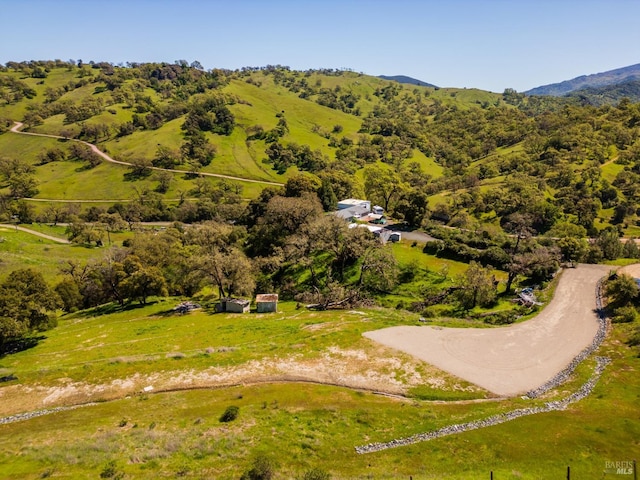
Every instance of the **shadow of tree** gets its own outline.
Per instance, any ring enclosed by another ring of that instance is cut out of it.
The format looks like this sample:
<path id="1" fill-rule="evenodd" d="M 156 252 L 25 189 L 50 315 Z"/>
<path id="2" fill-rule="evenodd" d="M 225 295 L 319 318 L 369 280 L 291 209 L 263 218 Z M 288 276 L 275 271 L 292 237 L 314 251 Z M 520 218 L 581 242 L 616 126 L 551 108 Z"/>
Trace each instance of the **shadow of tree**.
<path id="1" fill-rule="evenodd" d="M 31 336 L 7 341 L 0 345 L 0 359 L 7 355 L 16 353 L 27 350 L 33 348 L 38 345 L 40 341 L 46 339 L 47 337 L 43 335 L 36 336 Z"/>
<path id="2" fill-rule="evenodd" d="M 124 181 L 129 182 L 133 182 L 142 180 L 150 177 L 153 170 L 149 169 L 144 171 L 130 171 L 123 174 Z"/>
<path id="3" fill-rule="evenodd" d="M 84 318 L 88 317 L 99 316 L 139 309 L 155 304 L 158 301 L 148 301 L 145 305 L 137 303 L 126 303 L 122 306 L 115 302 L 102 305 L 78 312 L 74 315 L 76 316 Z"/>

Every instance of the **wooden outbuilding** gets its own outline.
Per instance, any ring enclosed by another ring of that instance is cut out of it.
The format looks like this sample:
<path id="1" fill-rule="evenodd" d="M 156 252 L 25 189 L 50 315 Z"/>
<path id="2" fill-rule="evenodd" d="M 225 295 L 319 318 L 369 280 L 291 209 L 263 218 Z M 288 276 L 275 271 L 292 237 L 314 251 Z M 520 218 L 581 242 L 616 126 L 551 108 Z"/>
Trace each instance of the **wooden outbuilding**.
<path id="1" fill-rule="evenodd" d="M 256 305 L 258 313 L 264 313 L 275 312 L 277 311 L 278 295 L 276 294 L 258 294 L 256 297 Z"/>
<path id="2" fill-rule="evenodd" d="M 220 307 L 220 312 L 241 313 L 248 313 L 250 310 L 250 301 L 248 300 L 236 298 L 225 298 L 221 300 Z"/>

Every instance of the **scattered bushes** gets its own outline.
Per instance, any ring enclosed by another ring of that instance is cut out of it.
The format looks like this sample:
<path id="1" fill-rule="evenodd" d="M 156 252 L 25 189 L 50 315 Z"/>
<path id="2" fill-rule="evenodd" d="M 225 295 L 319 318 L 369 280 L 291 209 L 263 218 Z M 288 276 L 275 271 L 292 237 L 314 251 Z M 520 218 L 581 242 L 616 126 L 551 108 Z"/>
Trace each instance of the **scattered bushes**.
<path id="1" fill-rule="evenodd" d="M 272 461 L 268 458 L 260 454 L 254 461 L 251 468 L 245 472 L 241 475 L 241 480 L 270 480 L 274 478 L 275 467 Z"/>
<path id="2" fill-rule="evenodd" d="M 314 469 L 307 470 L 303 475 L 299 477 L 299 480 L 331 480 L 331 475 L 327 472 L 321 469 L 317 468 L 312 468 Z"/>
<path id="3" fill-rule="evenodd" d="M 516 312 L 512 310 L 507 310 L 503 311 L 491 312 L 481 316 L 484 323 L 492 325 L 505 325 L 514 323 L 518 316 Z"/>
<path id="4" fill-rule="evenodd" d="M 227 423 L 233 421 L 238 417 L 239 413 L 239 407 L 235 406 L 229 406 L 224 412 L 221 416 L 219 420 L 220 422 Z"/>

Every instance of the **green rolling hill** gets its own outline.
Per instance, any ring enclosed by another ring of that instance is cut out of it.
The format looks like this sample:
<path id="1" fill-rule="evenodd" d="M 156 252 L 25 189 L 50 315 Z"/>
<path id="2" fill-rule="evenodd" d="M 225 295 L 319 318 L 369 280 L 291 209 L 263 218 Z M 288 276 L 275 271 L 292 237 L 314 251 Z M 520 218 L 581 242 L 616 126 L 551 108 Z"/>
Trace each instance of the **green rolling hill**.
<path id="1" fill-rule="evenodd" d="M 400 83 L 349 71 L 322 70 L 294 71 L 282 66 L 206 71 L 178 64 L 134 64 L 124 68 L 102 63 L 81 66 L 59 62 L 11 64 L 0 69 L 0 113 L 5 133 L 0 135 L 0 157 L 31 164 L 36 182 L 29 189 L 6 176 L 0 189 L 9 199 L 23 197 L 40 215 L 49 200 L 81 202 L 84 210 L 93 200 L 108 208 L 109 200 L 141 200 L 162 205 L 161 212 L 142 215 L 149 220 L 195 220 L 208 218 L 211 214 L 188 215 L 176 209 L 186 202 L 242 203 L 259 196 L 263 188 L 304 176 L 316 186 L 326 182 L 338 197 L 371 196 L 376 203 L 385 203 L 392 214 L 419 225 L 424 218 L 409 220 L 407 210 L 420 194 L 429 197 L 432 210 L 438 205 L 437 219 L 448 221 L 461 213 L 484 224 L 500 224 L 515 211 L 525 211 L 535 217 L 536 230 L 542 233 L 560 221 L 576 222 L 595 235 L 598 229 L 617 224 L 630 235 L 636 234 L 638 217 L 633 207 L 640 199 L 619 174 L 613 178 L 604 166 L 613 160 L 634 175 L 637 106 L 632 105 L 619 112 L 581 104 L 579 99 L 526 96 L 510 90 L 501 95 L 475 89 L 434 88 Z M 512 190 L 519 176 L 536 189 L 523 205 L 495 201 L 521 194 Z M 93 143 L 114 159 L 127 165 L 100 161 L 81 151 L 74 139 Z M 394 172 L 376 191 L 364 172 L 384 163 Z M 25 122 L 24 132 L 66 137 L 69 141 L 33 136 L 21 136 L 7 131 L 15 121 Z M 595 199 L 582 213 L 570 192 L 583 191 L 582 197 Z M 400 186 L 392 193 L 384 192 L 387 182 Z"/>

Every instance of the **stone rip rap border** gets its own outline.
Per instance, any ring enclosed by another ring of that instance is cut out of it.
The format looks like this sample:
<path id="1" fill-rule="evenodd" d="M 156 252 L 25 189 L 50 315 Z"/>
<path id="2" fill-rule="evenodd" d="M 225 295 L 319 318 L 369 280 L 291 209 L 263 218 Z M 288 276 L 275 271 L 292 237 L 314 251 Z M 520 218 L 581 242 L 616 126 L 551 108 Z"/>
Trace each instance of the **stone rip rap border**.
<path id="1" fill-rule="evenodd" d="M 0 418 L 0 425 L 18 422 L 23 421 L 42 416 L 65 411 L 72 410 L 84 407 L 96 405 L 99 403 L 93 402 L 89 403 L 78 405 L 63 407 L 58 407 L 50 409 L 46 409 L 23 413 L 10 416 L 2 418 Z"/>
<path id="2" fill-rule="evenodd" d="M 433 431 L 415 435 L 382 443 L 373 443 L 362 446 L 355 447 L 356 453 L 360 454 L 371 453 L 421 442 L 436 439 L 441 437 L 501 424 L 522 417 L 552 411 L 565 410 L 568 405 L 584 398 L 591 393 L 610 359 L 605 357 L 596 357 L 597 363 L 593 373 L 589 380 L 582 385 L 577 391 L 562 400 L 546 402 L 543 406 L 519 409 L 466 423 L 450 425 Z"/>
<path id="3" fill-rule="evenodd" d="M 571 361 L 567 366 L 548 381 L 536 388 L 527 392 L 525 396 L 530 399 L 536 398 L 548 391 L 558 386 L 567 381 L 577 366 L 597 349 L 603 342 L 607 332 L 607 321 L 603 306 L 602 297 L 602 279 L 600 279 L 596 286 L 596 305 L 598 316 L 598 330 L 591 343 L 576 356 Z"/>

